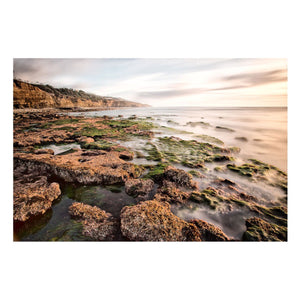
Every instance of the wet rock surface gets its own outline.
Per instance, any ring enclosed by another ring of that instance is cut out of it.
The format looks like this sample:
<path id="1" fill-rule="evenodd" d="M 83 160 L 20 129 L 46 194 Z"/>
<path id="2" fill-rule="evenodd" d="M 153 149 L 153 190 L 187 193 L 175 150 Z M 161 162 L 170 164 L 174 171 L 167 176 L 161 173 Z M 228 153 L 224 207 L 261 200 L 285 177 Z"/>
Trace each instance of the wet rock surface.
<path id="1" fill-rule="evenodd" d="M 132 177 L 137 177 L 140 173 L 140 168 L 135 167 L 134 165 L 126 162 L 120 158 L 120 152 L 98 152 L 94 150 L 88 155 L 89 151 L 78 150 L 67 155 L 58 155 L 54 156 L 49 154 L 41 154 L 37 155 L 32 153 L 15 153 L 14 158 L 14 162 L 16 166 L 24 169 L 24 171 L 38 174 L 53 175 L 57 176 L 67 182 L 76 182 L 84 184 L 108 184 L 121 183 Z"/>
<path id="2" fill-rule="evenodd" d="M 255 217 L 246 220 L 247 231 L 245 232 L 243 236 L 243 240 L 248 241 L 287 241 L 287 230 L 285 227 L 276 225 L 277 224 L 270 223 L 262 219 Z"/>
<path id="3" fill-rule="evenodd" d="M 129 240 L 136 241 L 199 241 L 201 240 L 199 232 L 195 225 L 187 223 L 170 212 L 170 206 L 168 203 L 164 203 L 153 200 L 150 201 L 146 201 L 131 207 L 123 207 L 121 214 L 121 231 L 124 237 L 125 237 Z"/>
<path id="4" fill-rule="evenodd" d="M 197 183 L 192 180 L 193 179 L 192 175 L 189 174 L 183 170 L 175 168 L 171 166 L 168 166 L 165 170 L 163 176 L 163 178 L 170 181 L 175 183 L 180 186 L 191 188 L 193 189 L 197 187 Z"/>
<path id="5" fill-rule="evenodd" d="M 150 179 L 130 179 L 125 182 L 125 190 L 127 194 L 137 198 L 139 201 L 144 200 L 149 200 L 150 194 L 154 187 L 154 182 Z"/>
<path id="6" fill-rule="evenodd" d="M 14 220 L 24 222 L 28 220 L 31 217 L 43 214 L 52 206 L 52 202 L 59 197 L 61 193 L 60 188 L 58 183 L 54 182 L 50 183 L 47 181 L 47 177 L 43 176 L 33 178 L 33 177 L 23 175 L 22 177 L 14 181 Z"/>
<path id="7" fill-rule="evenodd" d="M 231 240 L 229 238 L 221 229 L 214 225 L 209 223 L 202 220 L 196 219 L 198 220 L 192 220 L 189 222 L 195 225 L 196 225 L 200 233 L 201 239 L 203 241 L 227 241 Z"/>
<path id="8" fill-rule="evenodd" d="M 118 225 L 116 220 L 108 213 L 95 206 L 92 206 L 77 202 L 74 202 L 69 208 L 69 212 L 72 217 L 82 222 L 83 228 L 82 234 L 87 237 L 93 240 L 105 241 L 106 240 L 113 240 L 115 235 L 117 231 Z"/>
<path id="9" fill-rule="evenodd" d="M 166 201 L 172 203 L 185 203 L 189 196 L 189 193 L 184 191 L 178 187 L 175 183 L 170 181 L 164 180 L 160 188 L 158 189 L 156 194 L 154 198 L 155 199 L 159 201 Z"/>

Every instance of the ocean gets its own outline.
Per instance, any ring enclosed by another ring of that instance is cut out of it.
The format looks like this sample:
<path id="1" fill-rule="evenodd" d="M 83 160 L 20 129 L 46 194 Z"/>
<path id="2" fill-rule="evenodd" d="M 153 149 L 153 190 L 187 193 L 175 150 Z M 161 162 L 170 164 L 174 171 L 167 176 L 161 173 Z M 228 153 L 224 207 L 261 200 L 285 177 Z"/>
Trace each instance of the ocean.
<path id="1" fill-rule="evenodd" d="M 175 134 L 184 139 L 193 139 L 198 135 L 206 135 L 214 137 L 224 142 L 224 147 L 239 147 L 241 150 L 238 157 L 244 160 L 254 158 L 273 165 L 286 172 L 287 170 L 287 107 L 179 107 L 143 107 L 141 108 L 130 108 L 101 111 L 95 111 L 76 113 L 69 113 L 73 115 L 100 116 L 106 115 L 115 117 L 121 115 L 125 118 L 135 115 L 138 117 L 148 118 L 152 117 L 152 122 L 156 123 L 162 126 L 170 127 L 192 133 L 183 135 Z"/>

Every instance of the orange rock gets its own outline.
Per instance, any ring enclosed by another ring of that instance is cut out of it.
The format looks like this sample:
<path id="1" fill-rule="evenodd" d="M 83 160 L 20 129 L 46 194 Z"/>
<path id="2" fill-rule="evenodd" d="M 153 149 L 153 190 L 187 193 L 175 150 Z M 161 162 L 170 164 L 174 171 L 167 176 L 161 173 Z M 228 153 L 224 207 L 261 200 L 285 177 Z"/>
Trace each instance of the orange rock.
<path id="1" fill-rule="evenodd" d="M 121 214 L 121 231 L 124 237 L 130 240 L 137 241 L 201 241 L 200 235 L 198 229 L 194 224 L 190 224 L 181 219 L 173 214 L 170 209 L 170 205 L 167 203 L 160 202 L 153 200 L 141 202 L 137 205 L 131 207 L 127 206 L 122 209 Z"/>
<path id="2" fill-rule="evenodd" d="M 67 182 L 75 182 L 85 184 L 107 184 L 122 183 L 131 178 L 137 178 L 142 170 L 131 163 L 125 161 L 120 158 L 120 152 L 114 151 L 107 152 L 99 150 L 91 150 L 91 156 L 88 156 L 89 151 L 83 150 L 79 150 L 65 155 L 58 155 L 54 156 L 49 154 L 41 154 L 37 155 L 32 153 L 23 153 L 19 152 L 14 154 L 14 158 L 15 166 L 23 168 L 23 171 L 31 172 L 37 174 L 51 174 L 59 177 Z"/>
<path id="3" fill-rule="evenodd" d="M 75 202 L 69 208 L 69 212 L 71 216 L 81 221 L 83 225 L 83 229 L 82 234 L 94 240 L 113 240 L 117 230 L 118 226 L 117 221 L 108 213 L 95 206 L 91 206 L 83 203 Z"/>
<path id="4" fill-rule="evenodd" d="M 19 221 L 26 221 L 32 216 L 43 214 L 52 206 L 52 202 L 59 197 L 61 193 L 60 188 L 58 183 L 48 183 L 47 178 L 43 176 L 38 178 L 32 182 L 26 182 L 26 176 L 23 176 L 23 178 L 14 182 L 14 220 Z"/>
<path id="5" fill-rule="evenodd" d="M 191 220 L 190 223 L 195 224 L 197 227 L 201 235 L 201 239 L 204 241 L 226 241 L 230 240 L 224 232 L 218 227 L 210 223 L 197 219 L 193 219 L 195 220 Z"/>

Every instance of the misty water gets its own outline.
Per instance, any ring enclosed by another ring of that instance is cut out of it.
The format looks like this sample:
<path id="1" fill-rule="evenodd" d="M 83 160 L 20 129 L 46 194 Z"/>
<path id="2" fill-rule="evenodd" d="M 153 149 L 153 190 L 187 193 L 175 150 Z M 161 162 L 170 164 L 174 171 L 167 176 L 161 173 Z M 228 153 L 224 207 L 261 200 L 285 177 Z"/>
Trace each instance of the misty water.
<path id="1" fill-rule="evenodd" d="M 170 127 L 183 131 L 192 132 L 192 134 L 176 134 L 176 136 L 186 139 L 198 139 L 194 136 L 203 134 L 215 137 L 223 141 L 225 147 L 233 146 L 240 147 L 241 151 L 239 155 L 242 159 L 255 158 L 275 166 L 287 172 L 287 107 L 238 107 L 234 108 L 198 107 L 146 107 L 144 108 L 136 108 L 75 113 L 69 115 L 100 116 L 106 115 L 116 117 L 121 115 L 125 118 L 135 115 L 142 118 L 152 117 L 148 120 L 163 126 Z M 175 135 L 173 132 L 163 132 L 163 135 Z"/>
<path id="2" fill-rule="evenodd" d="M 287 168 L 287 108 L 279 107 L 245 107 L 241 108 L 189 107 L 149 107 L 145 108 L 136 108 L 78 113 L 71 113 L 72 115 L 97 116 L 111 116 L 117 118 L 126 118 L 135 116 L 157 124 L 159 129 L 154 129 L 155 133 L 154 141 L 161 136 L 175 136 L 187 140 L 207 141 L 202 139 L 204 135 L 216 138 L 223 142 L 222 147 L 239 147 L 241 151 L 235 155 L 235 163 L 240 164 L 249 162 L 248 159 L 253 158 L 275 166 L 286 172 Z M 172 205 L 172 210 L 174 214 L 187 221 L 194 219 L 201 219 L 219 226 L 227 235 L 235 239 L 240 239 L 246 230 L 245 219 L 256 215 L 246 208 L 236 207 L 230 211 L 215 211 L 204 205 L 191 203 L 187 206 Z M 246 193 L 255 197 L 259 205 L 269 206 L 282 205 L 281 199 L 285 198 L 286 194 L 279 188 L 268 185 L 263 182 L 250 180 L 233 172 L 215 172 L 214 167 L 227 164 L 220 162 L 218 163 L 206 163 L 207 169 L 203 178 L 193 178 L 197 181 L 200 190 L 214 185 L 213 183 L 216 178 L 224 178 L 234 181 Z M 143 153 L 146 141 L 139 139 L 132 139 L 131 141 L 121 142 L 125 146 Z M 145 158 L 135 158 L 133 162 L 142 164 L 149 163 Z M 174 164 L 175 167 L 189 171 L 190 168 Z"/>

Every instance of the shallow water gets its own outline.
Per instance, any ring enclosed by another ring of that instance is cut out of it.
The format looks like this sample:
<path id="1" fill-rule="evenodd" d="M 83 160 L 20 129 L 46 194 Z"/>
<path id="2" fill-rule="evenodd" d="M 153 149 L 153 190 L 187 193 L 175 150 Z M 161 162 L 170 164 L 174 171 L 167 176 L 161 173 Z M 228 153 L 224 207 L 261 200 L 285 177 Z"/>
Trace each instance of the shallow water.
<path id="1" fill-rule="evenodd" d="M 68 211 L 70 205 L 75 201 L 99 207 L 107 212 L 111 213 L 115 217 L 119 217 L 121 209 L 127 205 L 132 205 L 136 204 L 136 200 L 125 193 L 124 186 L 114 185 L 104 187 L 98 186 L 77 186 L 69 184 L 62 186 L 62 196 L 53 204 L 51 209 L 43 216 L 29 221 L 24 224 L 17 224 L 14 229 L 15 240 L 28 241 L 73 241 L 80 241 L 89 240 L 81 234 L 82 228 L 79 223 L 72 219 Z"/>
<path id="2" fill-rule="evenodd" d="M 241 148 L 241 152 L 239 155 L 242 159 L 255 158 L 275 166 L 287 172 L 287 108 L 277 107 L 228 108 L 188 107 L 169 107 L 165 108 L 157 107 L 146 107 L 144 108 L 135 108 L 105 111 L 101 111 L 78 113 L 69 113 L 73 115 L 98 116 L 108 115 L 116 117 L 121 114 L 126 118 L 135 115 L 144 118 L 152 116 L 153 120 L 148 120 L 163 126 L 171 127 L 180 130 L 193 132 L 193 134 L 181 134 L 169 132 L 163 132 L 163 135 L 174 135 L 188 139 L 192 138 L 197 139 L 194 135 L 198 135 L 203 134 L 215 137 L 223 141 L 226 146 L 236 146 Z M 189 122 L 204 122 L 210 125 L 195 125 L 197 126 L 185 125 Z M 216 128 L 217 126 L 227 128 L 234 131 L 230 131 Z M 241 140 L 236 138 L 245 137 L 246 139 Z"/>
<path id="3" fill-rule="evenodd" d="M 236 155 L 236 164 L 242 164 L 249 158 L 254 158 L 273 165 L 285 171 L 287 170 L 287 108 L 202 108 L 196 107 L 156 108 L 150 107 L 78 113 L 68 113 L 72 115 L 99 116 L 107 115 L 117 117 L 122 114 L 124 118 L 136 115 L 160 126 L 151 142 L 154 142 L 161 136 L 174 136 L 188 140 L 192 139 L 201 140 L 197 135 L 206 135 L 218 138 L 224 142 L 224 147 L 236 146 L 241 148 L 241 153 Z M 122 207 L 136 204 L 136 200 L 125 193 L 124 186 L 84 186 L 62 185 L 62 195 L 45 215 L 15 229 L 16 240 L 88 240 L 80 234 L 82 229 L 76 221 L 72 220 L 68 212 L 69 206 L 75 201 L 97 206 L 118 218 Z M 205 176 L 201 178 L 193 177 L 198 184 L 200 190 L 214 185 L 215 179 L 220 177 L 234 181 L 243 192 L 256 197 L 257 204 L 267 206 L 284 205 L 285 192 L 279 188 L 237 174 L 226 169 L 222 171 L 215 171 L 215 167 L 226 166 L 227 162 L 205 163 L 206 170 L 198 169 Z M 233 206 L 231 210 L 216 211 L 204 205 L 190 203 L 186 206 L 172 205 L 172 210 L 174 214 L 187 221 L 194 219 L 201 219 L 218 226 L 230 237 L 234 239 L 240 239 L 246 229 L 245 220 L 255 214 L 245 207 Z M 143 155 L 148 155 L 144 149 L 147 139 L 133 138 L 129 141 L 117 141 L 121 144 L 139 152 Z M 48 145 L 44 147 L 54 149 L 55 156 L 73 148 L 77 148 L 81 146 L 75 143 L 66 145 Z M 158 162 L 136 157 L 131 161 L 136 164 L 155 164 Z M 178 168 L 190 172 L 190 168 L 174 164 Z M 121 234 L 117 239 L 122 240 Z M 149 116 L 153 119 L 145 119 Z"/>

